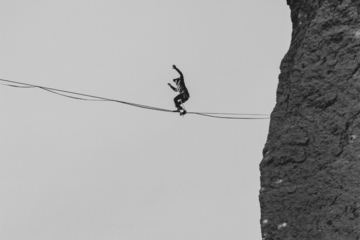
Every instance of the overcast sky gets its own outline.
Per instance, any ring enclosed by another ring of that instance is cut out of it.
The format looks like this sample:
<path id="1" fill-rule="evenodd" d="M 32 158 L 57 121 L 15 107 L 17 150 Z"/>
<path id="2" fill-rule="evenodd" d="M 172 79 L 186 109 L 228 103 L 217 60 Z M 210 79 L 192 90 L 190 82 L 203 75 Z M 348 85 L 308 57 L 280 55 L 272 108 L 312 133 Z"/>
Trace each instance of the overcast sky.
<path id="1" fill-rule="evenodd" d="M 224 120 L 192 115 L 181 117 L 177 114 L 140 109 L 117 103 L 81 101 L 63 97 L 38 89 L 23 89 L 0 86 L 0 238 L 8 240 L 119 240 L 178 240 L 261 239 L 259 200 L 260 179 L 259 165 L 269 126 L 269 120 Z M 185 105 L 188 111 L 255 113 L 270 114 L 275 105 L 276 92 L 280 63 L 290 44 L 291 29 L 290 14 L 286 1 L 254 0 L 249 1 L 167 0 L 37 0 L 29 1 L 0 0 L 0 78 L 110 98 L 174 110 L 173 98 L 177 95 L 166 85 L 179 75 L 172 68 L 173 63 L 183 72 L 191 97 Z"/>

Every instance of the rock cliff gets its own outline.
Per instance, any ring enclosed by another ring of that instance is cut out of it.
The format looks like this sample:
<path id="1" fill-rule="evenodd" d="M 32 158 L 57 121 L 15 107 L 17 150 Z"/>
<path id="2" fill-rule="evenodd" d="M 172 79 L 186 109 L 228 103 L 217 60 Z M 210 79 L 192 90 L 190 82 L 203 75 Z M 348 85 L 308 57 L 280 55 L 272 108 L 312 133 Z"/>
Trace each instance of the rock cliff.
<path id="1" fill-rule="evenodd" d="M 293 28 L 291 45 L 281 64 L 277 94 L 277 103 L 272 113 L 268 137 L 263 152 L 263 158 L 260 165 L 261 175 L 260 205 L 261 209 L 261 226 L 263 239 L 268 240 L 360 240 L 360 0 L 286 0 L 290 8 Z"/>

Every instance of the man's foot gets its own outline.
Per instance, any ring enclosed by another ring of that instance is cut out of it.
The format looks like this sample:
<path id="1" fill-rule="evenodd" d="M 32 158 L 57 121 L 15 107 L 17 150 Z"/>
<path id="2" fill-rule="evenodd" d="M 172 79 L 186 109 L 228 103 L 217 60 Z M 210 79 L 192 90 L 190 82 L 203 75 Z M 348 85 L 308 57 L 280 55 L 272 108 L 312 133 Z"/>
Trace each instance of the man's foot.
<path id="1" fill-rule="evenodd" d="M 186 110 L 183 109 L 183 111 L 180 111 L 180 115 L 183 116 L 187 113 Z"/>
<path id="2" fill-rule="evenodd" d="M 177 110 L 172 111 L 174 112 L 181 112 L 183 109 L 181 107 L 177 107 Z"/>

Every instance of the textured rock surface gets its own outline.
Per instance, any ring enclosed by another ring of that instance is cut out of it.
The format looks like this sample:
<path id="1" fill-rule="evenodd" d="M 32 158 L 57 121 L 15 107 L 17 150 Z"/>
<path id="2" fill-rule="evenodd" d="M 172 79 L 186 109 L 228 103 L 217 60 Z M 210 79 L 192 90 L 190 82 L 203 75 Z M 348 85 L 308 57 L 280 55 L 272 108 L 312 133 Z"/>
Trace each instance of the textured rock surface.
<path id="1" fill-rule="evenodd" d="M 261 208 L 261 226 L 264 240 L 289 240 L 293 239 L 310 240 L 314 239 L 339 240 L 360 240 L 360 0 L 286 0 L 291 10 L 291 18 L 293 25 L 292 42 L 289 50 L 282 62 L 277 93 L 277 103 L 272 114 L 268 138 L 263 151 L 263 159 L 260 164 L 261 176 L 260 202 Z"/>

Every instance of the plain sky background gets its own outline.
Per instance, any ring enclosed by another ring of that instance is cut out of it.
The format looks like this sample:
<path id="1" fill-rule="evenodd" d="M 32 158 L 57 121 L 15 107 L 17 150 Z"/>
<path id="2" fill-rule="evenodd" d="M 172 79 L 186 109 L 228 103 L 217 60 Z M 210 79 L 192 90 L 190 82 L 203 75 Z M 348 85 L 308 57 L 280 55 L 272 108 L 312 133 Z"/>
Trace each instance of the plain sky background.
<path id="1" fill-rule="evenodd" d="M 37 89 L 22 89 L 0 86 L 0 238 L 8 240 L 116 240 L 120 239 L 133 240 L 210 240 L 261 239 L 259 200 L 260 179 L 259 165 L 269 126 L 269 120 L 224 120 L 191 115 L 181 117 L 177 114 L 146 110 L 116 103 L 80 101 L 62 97 Z M 290 12 L 285 0 L 234 0 L 220 1 L 198 0 L 32 0 L 0 0 L 0 78 L 67 90 L 169 109 L 174 109 L 173 98 L 177 95 L 166 85 L 179 75 L 171 68 L 174 63 L 183 72 L 191 97 L 185 105 L 188 111 L 259 113 L 270 114 L 275 104 L 280 62 L 289 47 L 291 34 Z"/>

